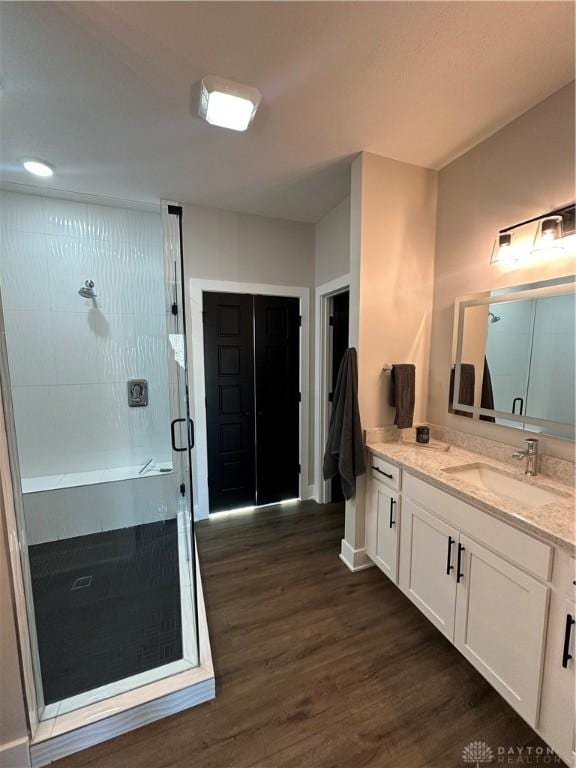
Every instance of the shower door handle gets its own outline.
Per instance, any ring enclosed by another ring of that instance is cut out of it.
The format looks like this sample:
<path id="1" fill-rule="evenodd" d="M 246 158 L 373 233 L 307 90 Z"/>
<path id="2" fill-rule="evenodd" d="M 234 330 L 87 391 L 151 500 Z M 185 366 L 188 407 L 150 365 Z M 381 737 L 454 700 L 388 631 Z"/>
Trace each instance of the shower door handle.
<path id="1" fill-rule="evenodd" d="M 183 452 L 194 447 L 195 441 L 194 424 L 192 419 L 179 418 L 173 420 L 171 423 L 171 442 L 173 451 L 178 452 Z M 176 433 L 175 428 L 178 423 L 184 423 L 188 420 L 188 445 L 180 448 L 176 446 Z"/>
<path id="2" fill-rule="evenodd" d="M 186 422 L 186 418 L 180 418 L 174 419 L 171 423 L 171 439 L 172 447 L 173 451 L 178 452 L 183 452 L 187 450 L 187 447 L 183 447 L 179 448 L 176 444 L 176 439 L 175 428 L 178 423 Z"/>
<path id="3" fill-rule="evenodd" d="M 516 404 L 519 400 L 520 404 L 520 407 L 519 414 L 523 416 L 524 404 L 524 399 L 521 397 L 517 397 L 513 399 L 512 406 L 512 414 L 516 414 Z"/>

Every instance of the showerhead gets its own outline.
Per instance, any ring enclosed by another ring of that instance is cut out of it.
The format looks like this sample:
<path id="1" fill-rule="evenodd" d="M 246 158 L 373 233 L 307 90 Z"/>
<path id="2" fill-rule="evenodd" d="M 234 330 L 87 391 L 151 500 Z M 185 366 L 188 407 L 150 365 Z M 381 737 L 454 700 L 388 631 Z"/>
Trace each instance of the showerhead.
<path id="1" fill-rule="evenodd" d="M 494 324 L 500 321 L 501 317 L 494 314 L 495 313 L 489 312 L 488 315 L 490 324 Z"/>
<path id="2" fill-rule="evenodd" d="M 78 294 L 82 297 L 88 299 L 96 299 L 97 295 L 94 290 L 94 282 L 91 280 L 86 280 L 84 285 L 79 289 Z"/>

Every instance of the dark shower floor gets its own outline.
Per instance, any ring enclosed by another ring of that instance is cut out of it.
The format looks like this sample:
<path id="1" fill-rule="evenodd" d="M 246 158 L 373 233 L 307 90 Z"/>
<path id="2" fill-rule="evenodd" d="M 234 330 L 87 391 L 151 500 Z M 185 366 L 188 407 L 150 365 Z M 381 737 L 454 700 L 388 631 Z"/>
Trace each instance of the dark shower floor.
<path id="1" fill-rule="evenodd" d="M 182 645 L 177 520 L 161 522 L 29 546 L 34 602 L 45 703 L 51 703 L 162 665 L 182 658 Z"/>

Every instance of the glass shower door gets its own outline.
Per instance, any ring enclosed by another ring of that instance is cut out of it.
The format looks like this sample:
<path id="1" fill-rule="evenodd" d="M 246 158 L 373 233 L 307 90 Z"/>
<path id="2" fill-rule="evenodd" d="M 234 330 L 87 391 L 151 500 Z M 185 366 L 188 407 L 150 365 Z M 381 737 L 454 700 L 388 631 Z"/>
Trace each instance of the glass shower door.
<path id="1" fill-rule="evenodd" d="M 194 665 L 198 664 L 199 654 L 199 640 L 196 599 L 196 561 L 193 522 L 193 488 L 191 452 L 194 446 L 194 426 L 190 413 L 188 386 L 186 331 L 186 315 L 181 232 L 181 210 L 178 206 L 166 205 L 163 209 L 163 226 L 166 282 L 166 318 L 171 421 L 170 425 L 173 465 L 178 481 L 179 494 L 178 509 L 178 529 L 180 576 L 182 591 L 182 611 L 183 657 Z"/>
<path id="2" fill-rule="evenodd" d="M 195 570 L 190 463 L 192 432 L 186 393 L 186 345 L 178 216 L 164 210 L 140 210 L 128 205 L 79 201 L 72 197 L 1 192 L 2 254 L 0 276 L 7 363 L 1 372 L 5 409 L 14 426 L 11 448 L 22 565 L 40 719 L 48 719 L 184 671 L 198 664 Z"/>

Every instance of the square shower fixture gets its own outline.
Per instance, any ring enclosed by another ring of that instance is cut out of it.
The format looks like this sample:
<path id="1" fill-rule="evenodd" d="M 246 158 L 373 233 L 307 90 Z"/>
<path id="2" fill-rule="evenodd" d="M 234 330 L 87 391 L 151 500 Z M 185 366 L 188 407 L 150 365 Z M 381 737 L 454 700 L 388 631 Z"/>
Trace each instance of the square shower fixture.
<path id="1" fill-rule="evenodd" d="M 199 111 L 199 116 L 212 125 L 226 128 L 237 131 L 245 131 L 251 123 L 257 111 L 261 98 L 261 94 L 256 88 L 209 74 L 202 79 L 201 84 Z"/>

